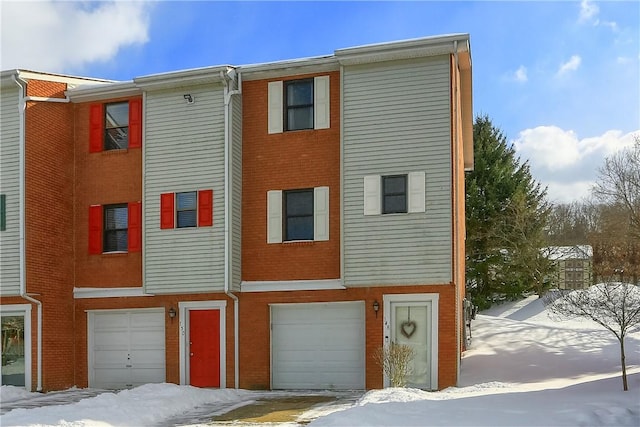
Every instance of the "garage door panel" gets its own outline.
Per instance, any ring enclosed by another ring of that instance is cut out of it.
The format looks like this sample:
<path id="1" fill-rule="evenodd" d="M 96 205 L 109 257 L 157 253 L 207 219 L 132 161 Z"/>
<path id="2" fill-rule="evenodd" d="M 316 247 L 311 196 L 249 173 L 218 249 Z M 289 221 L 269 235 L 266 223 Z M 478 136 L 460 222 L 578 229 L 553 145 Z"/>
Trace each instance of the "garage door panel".
<path id="1" fill-rule="evenodd" d="M 89 387 L 112 389 L 118 389 L 134 387 L 146 383 L 165 382 L 165 347 L 164 310 L 140 310 L 115 310 L 111 312 L 90 312 L 90 340 L 91 346 L 89 350 Z"/>
<path id="2" fill-rule="evenodd" d="M 353 303 L 321 303 L 278 305 L 272 307 L 272 387 L 284 389 L 359 389 L 364 388 L 364 306 L 362 302 Z"/>

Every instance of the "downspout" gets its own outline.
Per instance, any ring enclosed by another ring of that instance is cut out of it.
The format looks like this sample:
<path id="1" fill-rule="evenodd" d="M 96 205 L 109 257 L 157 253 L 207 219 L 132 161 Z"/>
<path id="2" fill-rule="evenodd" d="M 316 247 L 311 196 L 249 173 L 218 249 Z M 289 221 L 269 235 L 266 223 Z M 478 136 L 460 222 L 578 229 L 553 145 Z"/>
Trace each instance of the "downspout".
<path id="1" fill-rule="evenodd" d="M 29 98 L 24 96 L 26 91 L 25 82 L 16 77 L 20 71 L 12 75 L 12 79 L 20 89 L 19 102 L 19 197 L 20 201 L 19 220 L 20 225 L 19 244 L 20 258 L 19 265 L 20 287 L 20 296 L 24 299 L 36 305 L 37 307 L 37 357 L 36 361 L 37 379 L 37 386 L 36 391 L 42 392 L 42 302 L 28 295 L 26 289 L 26 262 L 25 227 L 26 229 L 25 216 L 25 162 L 25 116 L 26 102 Z"/>
<path id="2" fill-rule="evenodd" d="M 462 301 L 460 299 L 460 293 L 459 289 L 455 289 L 455 299 L 456 329 L 457 337 L 456 341 L 457 351 L 456 353 L 458 358 L 456 369 L 457 369 L 456 382 L 459 383 L 461 372 L 461 363 L 462 355 L 461 340 L 466 338 L 466 329 L 461 334 L 461 327 L 467 327 L 460 324 L 461 308 Z M 453 123 L 457 128 L 457 110 L 458 106 L 457 102 L 458 98 L 457 93 L 458 89 L 459 79 L 455 79 L 457 83 L 454 89 L 452 106 L 454 119 Z M 456 141 L 452 141 L 453 145 L 453 150 L 456 156 L 453 156 L 452 169 L 452 175 L 454 170 L 457 172 L 455 165 L 459 151 L 459 135 L 456 129 L 455 134 Z M 455 67 L 454 72 L 459 74 L 458 40 L 453 41 L 453 50 Z M 455 250 L 454 257 L 456 266 L 455 271 L 456 277 L 459 273 L 458 272 L 461 267 L 458 263 L 459 259 L 460 248 L 455 240 Z M 454 226 L 457 231 L 456 223 L 459 212 L 459 208 L 456 200 L 457 194 L 455 194 L 453 202 L 455 207 L 454 214 Z M 459 185 L 453 187 L 460 191 Z M 457 180 L 457 176 L 452 176 L 453 180 Z M 464 282 L 458 286 L 465 286 Z"/>
<path id="3" fill-rule="evenodd" d="M 224 227 L 224 293 L 233 300 L 234 306 L 234 386 L 237 390 L 239 387 L 239 302 L 238 298 L 231 290 L 230 253 L 230 224 L 232 212 L 231 199 L 230 195 L 231 187 L 230 183 L 232 170 L 231 165 L 232 156 L 231 147 L 232 141 L 230 137 L 231 131 L 230 121 L 231 117 L 230 104 L 232 95 L 241 94 L 241 77 L 238 73 L 238 89 L 235 90 L 231 89 L 233 82 L 233 77 L 229 75 L 230 71 L 235 71 L 234 69 L 226 72 L 221 71 L 220 74 L 224 81 L 224 174 L 225 178 L 224 185 L 224 204 L 225 208 Z"/>

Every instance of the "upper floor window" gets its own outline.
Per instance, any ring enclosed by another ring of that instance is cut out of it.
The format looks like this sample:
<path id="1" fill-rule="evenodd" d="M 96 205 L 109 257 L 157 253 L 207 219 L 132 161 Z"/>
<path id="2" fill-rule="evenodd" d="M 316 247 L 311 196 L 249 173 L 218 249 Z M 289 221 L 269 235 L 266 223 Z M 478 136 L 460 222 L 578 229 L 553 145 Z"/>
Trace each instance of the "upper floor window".
<path id="1" fill-rule="evenodd" d="M 142 241 L 142 211 L 140 202 L 131 202 L 129 203 L 102 205 L 93 205 L 89 207 L 88 223 L 89 225 L 88 238 L 89 254 L 97 254 L 113 252 L 137 252 L 141 251 Z"/>
<path id="2" fill-rule="evenodd" d="M 120 204 L 116 205 L 104 205 L 104 220 L 103 243 L 103 252 L 126 252 L 128 249 L 128 204 Z"/>
<path id="3" fill-rule="evenodd" d="M 89 110 L 89 152 L 95 152 L 140 148 L 142 143 L 142 101 L 139 97 L 128 101 L 103 104 L 99 103 L 91 104 Z"/>
<path id="4" fill-rule="evenodd" d="M 319 76 L 314 78 L 285 81 L 273 81 L 268 83 L 268 133 L 273 134 L 288 131 L 308 129 L 326 129 L 330 127 L 330 105 L 329 76 Z"/>
<path id="5" fill-rule="evenodd" d="M 382 214 L 397 213 L 407 213 L 407 175 L 394 175 L 390 176 L 382 176 Z"/>
<path id="6" fill-rule="evenodd" d="M 363 185 L 364 189 L 363 200 L 364 198 L 364 215 L 373 215 L 403 213 L 415 213 L 426 212 L 426 187 L 425 178 L 426 176 L 424 172 L 411 172 L 407 174 L 384 175 L 371 175 L 365 176 Z"/>
<path id="7" fill-rule="evenodd" d="M 175 193 L 164 193 L 160 195 L 160 229 L 166 229 L 196 227 L 205 227 L 213 225 L 213 189 Z"/>
<path id="8" fill-rule="evenodd" d="M 314 240 L 314 189 L 308 189 L 306 190 L 296 190 L 284 191 L 284 205 L 283 210 L 285 214 L 284 223 L 284 241 L 301 240 Z"/>
<path id="9" fill-rule="evenodd" d="M 285 82 L 285 105 L 286 115 L 285 130 L 292 130 L 313 129 L 314 125 L 314 106 L 313 79 L 306 79 L 304 80 L 295 80 Z"/>
<path id="10" fill-rule="evenodd" d="M 280 243 L 288 241 L 329 241 L 329 187 L 316 187 L 308 189 L 282 190 L 271 190 L 267 192 L 267 243 Z"/>
<path id="11" fill-rule="evenodd" d="M 120 102 L 120 103 L 105 104 L 105 127 L 104 150 L 108 150 L 127 149 L 129 144 L 129 102 Z"/>

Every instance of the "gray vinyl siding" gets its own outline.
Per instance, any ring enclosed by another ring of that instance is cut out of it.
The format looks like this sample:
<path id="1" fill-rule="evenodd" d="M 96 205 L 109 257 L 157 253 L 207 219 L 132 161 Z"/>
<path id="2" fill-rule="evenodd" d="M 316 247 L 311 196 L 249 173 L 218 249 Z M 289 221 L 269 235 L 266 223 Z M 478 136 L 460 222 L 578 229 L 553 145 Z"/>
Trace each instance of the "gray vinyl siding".
<path id="1" fill-rule="evenodd" d="M 231 248 L 231 286 L 233 290 L 240 291 L 241 275 L 241 240 L 242 179 L 242 101 L 240 96 L 234 96 L 232 99 L 231 127 L 232 131 L 231 141 L 232 147 L 231 172 L 232 205 Z"/>
<path id="2" fill-rule="evenodd" d="M 20 148 L 19 91 L 16 86 L 16 89 L 8 89 L 0 91 L 0 194 L 6 194 L 6 231 L 0 231 L 0 295 L 5 296 L 16 295 L 20 294 L 20 201 Z"/>
<path id="3" fill-rule="evenodd" d="M 452 275 L 452 219 L 450 105 L 449 58 L 442 57 L 362 65 L 346 66 L 343 71 L 344 251 L 344 281 L 347 286 L 422 284 L 450 283 Z M 368 175 L 405 174 L 418 171 L 426 173 L 426 213 L 380 215 L 363 215 L 363 178 Z"/>
<path id="4" fill-rule="evenodd" d="M 144 283 L 146 292 L 157 294 L 213 292 L 224 290 L 224 106 L 222 86 L 211 85 L 177 89 L 147 92 L 144 110 L 145 117 L 144 215 L 145 238 L 144 243 Z M 213 227 L 160 229 L 160 194 L 196 191 L 213 188 Z M 183 98 L 184 93 L 190 93 L 196 101 L 188 105 Z"/>

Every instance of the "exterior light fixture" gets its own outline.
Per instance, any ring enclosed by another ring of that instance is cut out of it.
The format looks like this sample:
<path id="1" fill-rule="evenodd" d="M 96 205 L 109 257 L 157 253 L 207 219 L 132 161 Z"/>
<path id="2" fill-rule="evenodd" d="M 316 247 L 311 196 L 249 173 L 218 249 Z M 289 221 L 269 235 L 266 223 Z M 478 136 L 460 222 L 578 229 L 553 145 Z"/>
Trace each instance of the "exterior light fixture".
<path id="1" fill-rule="evenodd" d="M 378 301 L 376 300 L 374 300 L 373 304 L 373 308 L 377 319 L 377 316 L 380 306 Z"/>
<path id="2" fill-rule="evenodd" d="M 170 307 L 168 311 L 168 314 L 171 319 L 175 318 L 177 314 L 176 309 L 174 307 Z"/>

